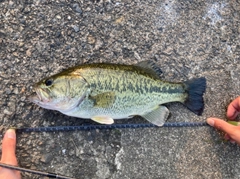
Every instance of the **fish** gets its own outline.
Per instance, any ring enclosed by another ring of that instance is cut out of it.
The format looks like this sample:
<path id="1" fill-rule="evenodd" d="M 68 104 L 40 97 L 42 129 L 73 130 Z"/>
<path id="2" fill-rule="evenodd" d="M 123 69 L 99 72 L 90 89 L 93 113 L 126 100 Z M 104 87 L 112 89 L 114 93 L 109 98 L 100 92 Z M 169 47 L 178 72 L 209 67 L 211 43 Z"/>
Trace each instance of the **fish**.
<path id="1" fill-rule="evenodd" d="M 149 122 L 158 126 L 162 126 L 168 118 L 170 112 L 164 104 L 174 102 L 180 102 L 197 115 L 202 115 L 204 108 L 204 101 L 203 96 L 206 89 L 206 77 L 195 78 L 182 82 L 171 82 L 161 79 L 162 71 L 153 61 L 143 61 L 133 65 L 120 64 L 102 63 L 83 64 L 78 66 L 67 69 L 59 73 L 43 79 L 34 85 L 35 92 L 29 97 L 29 100 L 43 108 L 58 111 L 68 116 L 86 119 L 91 119 L 96 122 L 102 124 L 113 124 L 115 119 L 122 119 L 131 118 L 135 116 L 141 116 Z"/>

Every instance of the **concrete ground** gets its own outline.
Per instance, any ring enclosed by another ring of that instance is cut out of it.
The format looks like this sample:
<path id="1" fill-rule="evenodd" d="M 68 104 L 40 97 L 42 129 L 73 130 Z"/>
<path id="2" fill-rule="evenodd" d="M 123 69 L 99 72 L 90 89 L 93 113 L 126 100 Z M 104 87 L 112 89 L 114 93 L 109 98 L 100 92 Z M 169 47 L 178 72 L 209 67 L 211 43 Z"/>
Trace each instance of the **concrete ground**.
<path id="1" fill-rule="evenodd" d="M 225 119 L 226 109 L 231 100 L 240 95 L 240 62 L 240 4 L 238 0 L 206 1 L 175 0 L 169 1 L 157 0 L 133 1 L 119 0 L 55 0 L 0 0 L 0 123 L 2 132 L 10 126 L 21 127 L 53 126 L 64 125 L 79 125 L 90 121 L 65 116 L 57 112 L 43 109 L 29 102 L 26 97 L 31 93 L 33 84 L 43 78 L 67 68 L 78 64 L 94 62 L 106 62 L 132 64 L 145 60 L 153 60 L 160 66 L 164 74 L 164 79 L 171 81 L 182 81 L 195 77 L 207 77 L 207 89 L 204 97 L 205 103 L 205 109 L 203 115 L 199 117 L 180 104 L 168 104 L 171 115 L 168 121 L 173 122 L 187 121 L 194 122 L 205 121 L 207 117 L 214 116 Z M 19 134 L 17 144 L 17 156 L 21 167 L 53 172 L 81 179 L 117 179 L 121 178 L 132 179 L 149 178 L 153 179 L 176 178 L 212 178 L 237 179 L 240 175 L 240 148 L 236 145 L 223 141 L 222 134 L 210 127 L 198 127 L 194 128 L 161 128 L 102 130 L 67 132 Z M 34 179 L 43 177 L 22 173 L 23 179 Z M 131 119 L 130 122 L 145 122 L 145 119 Z M 122 123 L 127 121 L 116 121 Z"/>

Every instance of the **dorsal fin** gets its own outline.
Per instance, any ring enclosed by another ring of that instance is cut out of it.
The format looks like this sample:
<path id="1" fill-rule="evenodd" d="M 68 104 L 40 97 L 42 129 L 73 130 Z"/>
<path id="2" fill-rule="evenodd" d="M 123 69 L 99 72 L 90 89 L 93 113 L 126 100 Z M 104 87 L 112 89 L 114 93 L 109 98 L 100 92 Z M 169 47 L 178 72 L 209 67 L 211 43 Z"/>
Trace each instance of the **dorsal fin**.
<path id="1" fill-rule="evenodd" d="M 136 64 L 135 65 L 140 67 L 144 69 L 149 73 L 158 78 L 160 78 L 161 74 L 162 76 L 162 71 L 153 61 L 147 60 L 146 61 L 142 61 Z"/>

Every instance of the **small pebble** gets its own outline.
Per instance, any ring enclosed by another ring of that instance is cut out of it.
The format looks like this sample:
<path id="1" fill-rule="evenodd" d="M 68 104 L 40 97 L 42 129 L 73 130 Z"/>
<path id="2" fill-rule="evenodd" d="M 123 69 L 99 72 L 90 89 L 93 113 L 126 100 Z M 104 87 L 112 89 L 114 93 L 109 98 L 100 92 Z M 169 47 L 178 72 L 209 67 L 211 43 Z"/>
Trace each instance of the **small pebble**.
<path id="1" fill-rule="evenodd" d="M 79 32 L 80 28 L 79 30 L 79 26 L 75 25 L 72 26 L 75 32 Z"/>
<path id="2" fill-rule="evenodd" d="M 76 3 L 74 4 L 73 5 L 73 9 L 78 13 L 82 13 L 82 11 L 77 3 Z"/>

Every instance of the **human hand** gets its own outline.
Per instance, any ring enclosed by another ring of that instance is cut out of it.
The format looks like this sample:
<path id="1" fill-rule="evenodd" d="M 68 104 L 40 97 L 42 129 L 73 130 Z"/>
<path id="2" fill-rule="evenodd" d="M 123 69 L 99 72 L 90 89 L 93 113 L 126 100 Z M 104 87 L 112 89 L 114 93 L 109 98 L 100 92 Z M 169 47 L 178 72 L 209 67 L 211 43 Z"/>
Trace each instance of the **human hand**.
<path id="1" fill-rule="evenodd" d="M 208 118 L 207 121 L 208 124 L 226 133 L 225 134 L 224 138 L 227 140 L 229 140 L 232 142 L 236 142 L 239 146 L 240 144 L 240 126 L 236 125 L 229 124 L 229 123 L 223 120 L 216 118 Z M 230 120 L 234 120 L 240 113 L 240 95 L 239 97 L 232 101 L 229 105 L 227 111 L 227 116 Z"/>
<path id="2" fill-rule="evenodd" d="M 15 154 L 16 146 L 16 134 L 14 129 L 10 129 L 8 130 L 7 130 L 4 136 L 2 143 L 2 153 L 1 160 L 0 162 L 3 163 L 11 165 L 17 165 L 17 159 Z M 17 171 L 10 169 L 4 168 L 0 168 L 0 179 L 21 179 L 21 176 L 19 171 Z"/>

